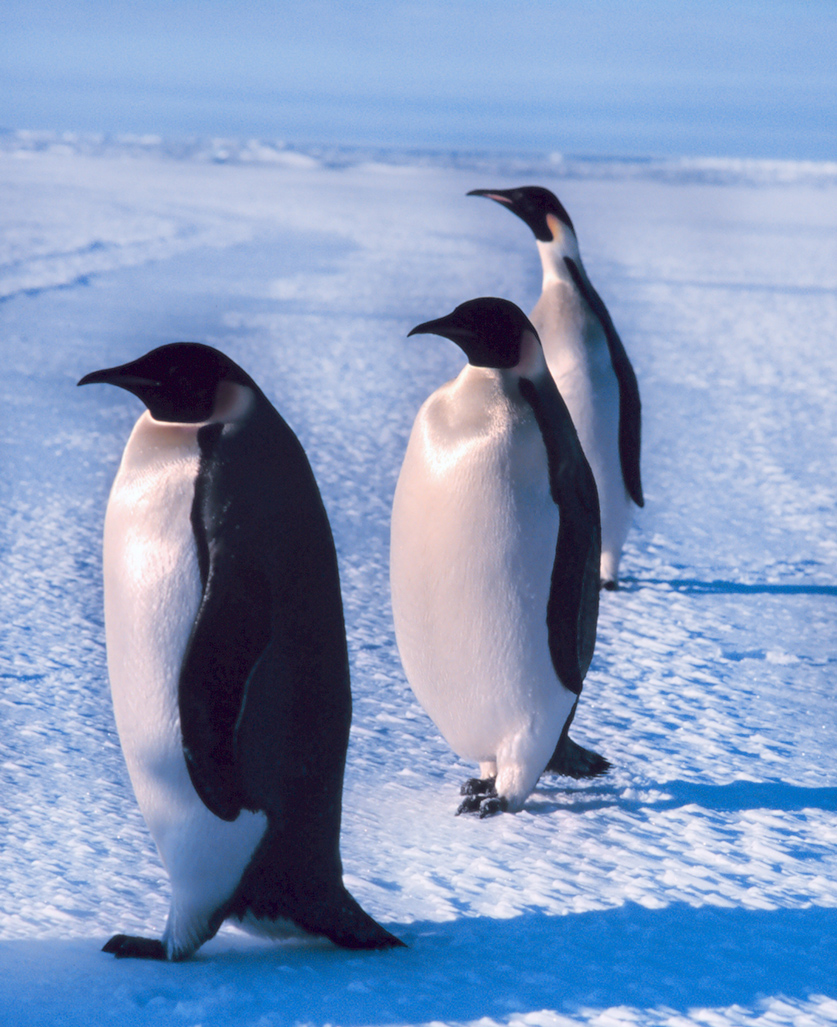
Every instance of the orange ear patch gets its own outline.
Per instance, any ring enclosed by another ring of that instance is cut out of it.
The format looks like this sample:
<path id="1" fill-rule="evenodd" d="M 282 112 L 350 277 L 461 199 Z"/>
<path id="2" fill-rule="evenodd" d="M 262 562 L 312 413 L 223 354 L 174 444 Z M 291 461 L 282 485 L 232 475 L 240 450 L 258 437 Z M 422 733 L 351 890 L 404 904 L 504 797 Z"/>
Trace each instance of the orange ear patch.
<path id="1" fill-rule="evenodd" d="M 551 232 L 553 237 L 553 241 L 557 241 L 562 238 L 565 226 L 563 224 L 553 213 L 547 213 L 545 217 L 547 225 Z"/>

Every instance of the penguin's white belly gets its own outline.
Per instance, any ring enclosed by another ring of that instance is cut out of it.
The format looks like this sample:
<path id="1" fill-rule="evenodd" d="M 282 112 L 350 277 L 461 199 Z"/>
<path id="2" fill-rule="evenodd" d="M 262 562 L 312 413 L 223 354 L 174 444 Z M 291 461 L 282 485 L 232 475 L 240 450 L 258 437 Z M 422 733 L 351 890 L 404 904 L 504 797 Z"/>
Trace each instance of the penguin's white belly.
<path id="1" fill-rule="evenodd" d="M 603 577 L 615 576 L 620 552 L 626 538 L 632 516 L 630 498 L 624 484 L 619 447 L 619 425 L 620 393 L 605 335 L 598 321 L 583 315 L 576 300 L 575 304 L 545 295 L 532 313 L 533 322 L 540 334 L 549 369 L 568 408 L 585 455 L 589 463 L 597 485 L 601 515 Z"/>
<path id="2" fill-rule="evenodd" d="M 549 654 L 546 612 L 558 533 L 558 511 L 550 496 L 546 451 L 531 409 L 477 390 L 463 424 L 450 416 L 461 412 L 462 398 L 448 401 L 447 394 L 455 391 L 463 376 L 430 398 L 416 420 L 395 494 L 392 522 L 391 574 L 393 611 L 400 654 L 411 688 L 454 750 L 463 756 L 484 763 L 493 763 L 513 739 L 526 736 L 528 749 L 522 762 L 535 764 L 533 784 L 551 754 L 572 702 L 557 678 Z M 475 377 L 473 368 L 462 373 Z"/>
<path id="3" fill-rule="evenodd" d="M 244 811 L 232 824 L 221 820 L 209 811 L 193 788 L 183 754 L 178 705 L 178 684 L 182 659 L 201 599 L 201 585 L 190 515 L 199 460 L 196 426 L 155 423 L 147 412 L 136 423 L 110 496 L 105 523 L 104 556 L 105 611 L 108 663 L 117 728 L 137 800 L 171 879 L 174 897 L 165 941 L 175 950 L 186 946 L 190 932 L 232 895 L 266 828 L 265 816 Z"/>

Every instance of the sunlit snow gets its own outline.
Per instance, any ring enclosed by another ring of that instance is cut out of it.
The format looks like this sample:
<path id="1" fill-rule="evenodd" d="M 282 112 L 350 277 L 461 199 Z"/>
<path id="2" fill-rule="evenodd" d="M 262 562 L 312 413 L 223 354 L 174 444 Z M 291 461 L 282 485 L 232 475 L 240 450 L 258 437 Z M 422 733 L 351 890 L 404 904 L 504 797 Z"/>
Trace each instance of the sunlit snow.
<path id="1" fill-rule="evenodd" d="M 3 735 L 0 744 L 0 1022 L 16 1027 L 50 1024 L 350 1025 L 464 1023 L 483 1026 L 827 1024 L 837 1021 L 837 718 L 833 694 L 837 663 L 837 166 L 808 162 L 532 159 L 284 147 L 268 141 L 121 139 L 10 133 L 0 137 L 2 373 L 0 377 L 0 635 Z M 311 459 L 338 543 L 353 671 L 354 716 L 344 801 L 343 857 L 347 884 L 369 912 L 408 943 L 407 951 L 354 954 L 323 944 L 264 946 L 227 927 L 187 965 L 118 962 L 98 951 L 114 930 L 160 936 L 168 906 L 168 883 L 132 795 L 116 736 L 106 677 L 101 588 L 101 533 L 108 490 L 140 403 L 117 390 L 75 390 L 78 377 L 180 338 L 212 343 L 251 373 L 300 437 Z M 435 337 L 404 338 L 411 327 L 477 295 L 504 295 L 530 310 L 541 288 L 539 258 L 527 227 L 465 192 L 535 183 L 556 191 L 573 218 L 589 275 L 609 307 L 636 369 L 644 402 L 643 469 L 646 503 L 627 539 L 621 591 L 603 595 L 598 645 L 572 733 L 614 763 L 612 775 L 589 784 L 545 777 L 521 813 L 484 821 L 454 816 L 460 782 L 475 770 L 451 753 L 406 686 L 395 647 L 388 596 L 388 511 L 412 420 L 423 398 L 462 366 L 457 347 Z"/>

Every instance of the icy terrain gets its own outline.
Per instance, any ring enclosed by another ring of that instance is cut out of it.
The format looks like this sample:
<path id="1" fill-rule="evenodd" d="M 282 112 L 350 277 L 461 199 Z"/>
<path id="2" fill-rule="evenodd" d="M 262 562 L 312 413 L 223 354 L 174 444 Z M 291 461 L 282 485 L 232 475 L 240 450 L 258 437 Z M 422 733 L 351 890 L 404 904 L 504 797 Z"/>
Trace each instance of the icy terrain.
<path id="1" fill-rule="evenodd" d="M 0 377 L 0 663 L 3 732 L 0 740 L 0 1023 L 13 1027 L 52 1025 L 418 1025 L 432 1022 L 531 1025 L 824 1025 L 837 1021 L 837 723 L 833 695 L 837 656 L 837 169 L 835 165 L 720 161 L 597 161 L 289 150 L 263 143 L 116 141 L 9 134 L 0 138 L 2 373 Z M 304 442 L 318 478 L 338 544 L 353 664 L 354 718 L 344 801 L 343 854 L 347 883 L 369 912 L 409 943 L 407 951 L 355 955 L 323 944 L 264 946 L 228 928 L 186 965 L 117 962 L 97 951 L 114 930 L 160 935 L 167 909 L 167 881 L 134 801 L 115 734 L 106 678 L 99 541 L 108 490 L 140 403 L 116 389 L 74 389 L 79 376 L 179 338 L 209 342 L 226 351 L 255 377 Z M 608 305 L 637 370 L 644 403 L 643 473 L 647 503 L 628 540 L 622 591 L 603 596 L 597 649 L 573 734 L 614 762 L 613 774 L 591 785 L 545 778 L 522 812 L 485 821 L 454 817 L 460 783 L 474 768 L 457 761 L 412 697 L 400 669 L 391 626 L 387 575 L 389 506 L 412 419 L 423 398 L 462 366 L 456 346 L 434 337 L 404 338 L 411 327 L 473 296 L 495 293 L 532 307 L 540 288 L 536 247 L 523 223 L 465 191 L 532 183 L 552 188 L 572 213 L 589 274 Z"/>

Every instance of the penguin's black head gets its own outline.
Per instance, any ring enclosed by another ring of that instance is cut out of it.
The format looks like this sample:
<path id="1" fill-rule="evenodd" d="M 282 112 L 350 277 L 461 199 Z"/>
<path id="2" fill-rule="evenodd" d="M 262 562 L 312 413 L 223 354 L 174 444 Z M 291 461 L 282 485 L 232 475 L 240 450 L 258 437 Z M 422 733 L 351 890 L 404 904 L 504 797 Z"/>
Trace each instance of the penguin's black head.
<path id="1" fill-rule="evenodd" d="M 90 373 L 83 377 L 77 384 L 107 383 L 126 389 L 144 402 L 154 420 L 183 423 L 197 423 L 208 420 L 213 411 L 219 386 L 223 381 L 256 388 L 254 382 L 240 367 L 218 350 L 199 343 L 179 342 L 157 348 L 136 360 L 119 366 Z"/>
<path id="2" fill-rule="evenodd" d="M 554 194 L 545 188 L 534 186 L 528 186 L 507 190 L 471 190 L 467 195 L 482 196 L 493 200 L 505 206 L 523 220 L 530 228 L 539 242 L 553 242 L 554 236 L 547 220 L 547 215 L 551 214 L 576 234 L 572 222 L 566 210 Z"/>
<path id="3" fill-rule="evenodd" d="M 529 331 L 538 339 L 536 331 L 527 317 L 516 305 L 508 300 L 490 297 L 484 297 L 465 302 L 444 317 L 418 325 L 409 332 L 409 336 L 417 334 L 435 334 L 449 339 L 459 345 L 468 358 L 469 363 L 475 366 L 499 369 L 510 369 L 519 363 L 521 356 L 521 343 L 524 332 Z"/>

